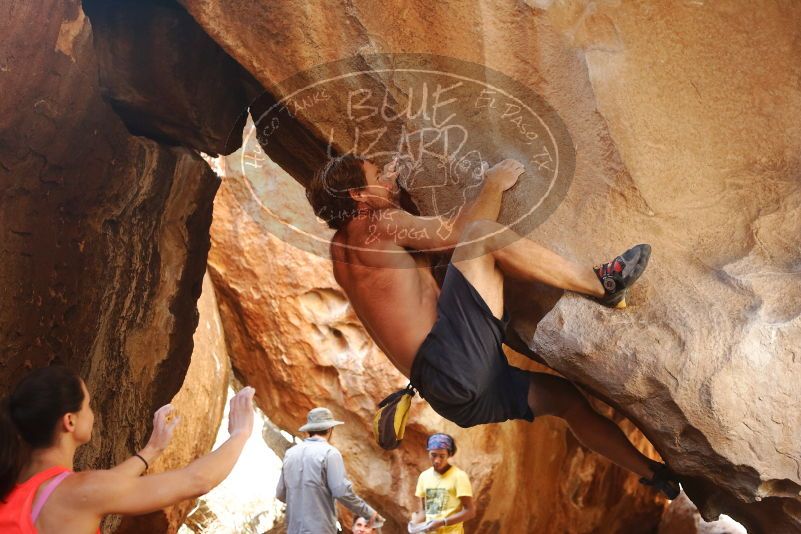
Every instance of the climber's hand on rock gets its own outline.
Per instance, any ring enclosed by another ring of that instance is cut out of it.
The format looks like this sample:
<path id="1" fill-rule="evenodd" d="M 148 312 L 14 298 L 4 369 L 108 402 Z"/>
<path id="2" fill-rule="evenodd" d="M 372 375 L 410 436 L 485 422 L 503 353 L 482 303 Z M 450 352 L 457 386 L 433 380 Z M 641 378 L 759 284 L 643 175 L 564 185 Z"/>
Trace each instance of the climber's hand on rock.
<path id="1" fill-rule="evenodd" d="M 399 158 L 397 156 L 394 158 L 388 163 L 384 165 L 383 170 L 384 173 L 389 173 L 396 172 L 398 169 L 398 162 Z"/>
<path id="2" fill-rule="evenodd" d="M 232 437 L 241 434 L 248 436 L 252 433 L 254 420 L 253 399 L 255 392 L 254 387 L 245 387 L 232 397 L 230 404 L 228 432 Z"/>
<path id="3" fill-rule="evenodd" d="M 400 169 L 398 167 L 398 159 L 396 158 L 384 166 L 380 175 L 379 181 L 392 186 L 396 185 L 400 173 Z"/>
<path id="4" fill-rule="evenodd" d="M 487 183 L 493 184 L 501 188 L 501 190 L 505 191 L 512 187 L 517 181 L 519 177 L 525 170 L 523 164 L 516 160 L 512 159 L 506 159 L 492 167 L 486 171 L 485 176 Z"/>
<path id="5" fill-rule="evenodd" d="M 173 405 L 169 404 L 158 409 L 154 415 L 153 426 L 153 430 L 149 439 L 146 447 L 156 453 L 161 453 L 169 444 L 172 438 L 174 430 L 181 418 L 178 416 L 171 417 L 174 413 Z"/>

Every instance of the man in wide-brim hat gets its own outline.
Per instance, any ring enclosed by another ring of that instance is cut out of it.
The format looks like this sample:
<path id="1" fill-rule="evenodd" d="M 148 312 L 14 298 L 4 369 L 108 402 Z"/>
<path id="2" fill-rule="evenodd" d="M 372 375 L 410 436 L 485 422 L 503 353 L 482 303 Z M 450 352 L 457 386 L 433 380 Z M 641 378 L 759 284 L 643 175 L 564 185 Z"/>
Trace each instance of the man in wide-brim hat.
<path id="1" fill-rule="evenodd" d="M 334 427 L 345 423 L 334 419 L 331 411 L 323 406 L 309 410 L 306 423 L 298 431 L 308 433 L 309 437 L 299 444 L 290 448 L 286 453 L 275 497 L 287 504 L 286 515 L 287 534 L 296 534 L 304 532 L 313 532 L 323 534 L 336 534 L 336 519 L 335 500 L 339 501 L 355 515 L 370 518 L 370 523 L 383 522 L 383 518 L 354 493 L 351 482 L 346 477 L 343 459 L 339 450 L 329 443 Z"/>

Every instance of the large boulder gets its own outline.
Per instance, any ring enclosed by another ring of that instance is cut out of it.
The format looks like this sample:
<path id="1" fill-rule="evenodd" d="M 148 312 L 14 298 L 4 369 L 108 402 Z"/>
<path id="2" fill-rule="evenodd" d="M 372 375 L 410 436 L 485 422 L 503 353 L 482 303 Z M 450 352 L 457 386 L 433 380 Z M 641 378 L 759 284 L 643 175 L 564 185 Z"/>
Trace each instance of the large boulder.
<path id="1" fill-rule="evenodd" d="M 3 97 L 0 101 L 0 229 L 3 253 L 0 275 L 0 388 L 3 393 L 27 370 L 58 362 L 80 371 L 93 395 L 97 417 L 93 441 L 79 451 L 77 465 L 81 468 L 105 468 L 125 459 L 146 441 L 154 410 L 170 401 L 182 385 L 193 351 L 193 334 L 198 322 L 197 300 L 200 294 L 209 244 L 212 202 L 219 180 L 195 151 L 133 135 L 104 98 L 110 93 L 100 87 L 100 63 L 94 46 L 103 47 L 103 38 L 93 36 L 93 24 L 77 0 L 34 2 L 9 2 L 0 7 L 0 73 Z M 214 148 L 229 131 L 228 126 L 220 136 L 205 127 L 191 141 Z M 188 453 L 197 454 L 209 443 L 190 422 L 191 432 L 199 440 Z M 150 93 L 135 99 L 138 106 L 170 112 L 146 100 L 158 98 Z M 146 69 L 157 50 L 139 54 L 138 69 Z M 215 413 L 219 397 L 208 405 L 190 408 L 206 415 Z M 176 76 L 171 84 L 179 94 L 189 78 Z M 224 89 L 217 86 L 203 96 L 224 94 Z M 110 532 L 119 519 L 111 518 L 103 527 Z M 198 116 L 199 102 L 192 101 L 194 116 Z M 103 61 L 111 62 L 112 52 L 106 50 Z M 186 23 L 195 24 L 184 12 Z"/>
<path id="2" fill-rule="evenodd" d="M 519 422 L 464 430 L 442 419 L 420 399 L 415 400 L 403 447 L 391 452 L 382 451 L 372 440 L 371 423 L 377 401 L 406 383 L 368 336 L 333 277 L 330 261 L 296 248 L 271 233 L 273 215 L 254 193 L 253 184 L 272 184 L 285 203 L 302 195 L 302 188 L 260 152 L 258 145 L 248 144 L 248 161 L 260 161 L 259 166 L 248 166 L 247 177 L 234 171 L 244 154 L 238 152 L 225 159 L 219 169 L 225 178 L 215 201 L 209 271 L 216 288 L 234 373 L 257 389 L 257 403 L 278 426 L 297 435 L 308 410 L 318 405 L 329 406 L 346 424 L 335 431 L 333 443 L 343 452 L 346 466 L 359 494 L 390 520 L 386 532 L 400 532 L 416 505 L 414 492 L 417 476 L 428 464 L 423 442 L 428 434 L 443 430 L 454 435 L 460 449 L 454 461 L 471 475 L 479 513 L 469 527 L 471 532 L 632 532 L 639 528 L 656 528 L 665 502 L 630 475 L 580 446 L 562 422 L 545 418 L 532 424 Z M 621 424 L 640 449 L 653 456 L 654 450 L 628 421 Z M 288 224 L 309 215 L 287 209 L 281 212 Z M 511 355 L 518 364 L 534 369 L 536 364 L 519 355 Z"/>
<path id="3" fill-rule="evenodd" d="M 0 382 L 5 387 L 28 369 L 59 361 L 80 370 L 93 391 L 97 406 L 96 437 L 82 452 L 80 465 L 105 466 L 124 458 L 145 439 L 153 409 L 169 401 L 181 385 L 192 351 L 192 334 L 197 324 L 196 304 L 205 270 L 212 200 L 219 181 L 200 157 L 185 149 L 163 146 L 145 138 L 133 137 L 101 97 L 90 23 L 78 2 L 14 3 L 2 8 L 3 58 L 3 97 L 0 106 L 0 217 L 4 252 L 0 280 L 2 286 Z"/>
<path id="4" fill-rule="evenodd" d="M 625 312 L 606 310 L 568 294 L 546 315 L 553 302 L 536 291 L 517 290 L 511 300 L 515 328 L 522 341 L 551 367 L 596 392 L 636 422 L 684 480 L 687 493 L 708 521 L 725 511 L 755 532 L 801 532 L 801 412 L 792 408 L 801 401 L 801 389 L 794 377 L 801 330 L 801 311 L 798 238 L 801 228 L 801 89 L 800 85 L 801 5 L 790 1 L 731 3 L 657 1 L 645 3 L 533 0 L 503 5 L 399 4 L 376 9 L 369 1 L 335 2 L 326 9 L 304 9 L 295 2 L 180 0 L 203 28 L 279 100 L 286 97 L 284 115 L 300 121 L 308 137 L 340 151 L 391 147 L 391 141 L 373 146 L 354 142 L 359 125 L 376 126 L 378 105 L 350 98 L 382 87 L 394 111 L 407 97 L 409 57 L 371 56 L 375 53 L 424 53 L 438 56 L 420 60 L 422 66 L 440 72 L 459 60 L 493 67 L 469 78 L 534 91 L 557 113 L 573 141 L 557 136 L 545 163 L 568 162 L 575 147 L 573 181 L 524 151 L 509 131 L 508 101 L 479 128 L 470 128 L 470 141 L 489 158 L 526 155 L 527 174 L 522 184 L 507 195 L 501 220 L 512 224 L 538 199 L 530 195 L 543 180 L 559 180 L 563 187 L 528 225 L 514 226 L 532 238 L 586 264 L 609 258 L 635 242 L 648 241 L 655 247 L 652 263 Z M 339 77 L 335 90 L 298 93 L 333 73 L 313 66 L 350 57 L 342 68 L 371 73 L 357 77 Z M 298 135 L 271 119 L 260 124 L 265 151 L 277 161 L 288 156 L 276 142 Z M 449 104 L 467 120 L 480 112 L 477 98 Z M 345 306 L 341 297 L 314 295 L 324 309 Z M 409 130 L 437 120 L 424 114 L 406 122 Z M 322 162 L 325 155 L 311 142 L 307 161 Z M 286 168 L 304 184 L 311 174 L 291 164 Z M 437 175 L 418 176 L 419 185 L 436 185 Z M 427 214 L 437 205 L 417 199 Z M 341 344 L 351 343 L 344 330 Z"/>

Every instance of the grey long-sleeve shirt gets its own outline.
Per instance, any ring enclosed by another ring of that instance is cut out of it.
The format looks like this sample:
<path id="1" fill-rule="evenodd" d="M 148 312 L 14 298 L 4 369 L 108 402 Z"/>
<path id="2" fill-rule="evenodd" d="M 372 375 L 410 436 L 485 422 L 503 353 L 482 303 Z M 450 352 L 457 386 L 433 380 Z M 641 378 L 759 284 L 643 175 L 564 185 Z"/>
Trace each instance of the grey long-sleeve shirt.
<path id="1" fill-rule="evenodd" d="M 375 511 L 354 493 L 351 482 L 346 478 L 343 459 L 339 451 L 323 439 L 315 436 L 287 450 L 276 492 L 276 497 L 287 504 L 286 516 L 287 534 L 335 534 L 336 527 L 335 499 L 339 501 L 353 513 L 369 519 Z"/>

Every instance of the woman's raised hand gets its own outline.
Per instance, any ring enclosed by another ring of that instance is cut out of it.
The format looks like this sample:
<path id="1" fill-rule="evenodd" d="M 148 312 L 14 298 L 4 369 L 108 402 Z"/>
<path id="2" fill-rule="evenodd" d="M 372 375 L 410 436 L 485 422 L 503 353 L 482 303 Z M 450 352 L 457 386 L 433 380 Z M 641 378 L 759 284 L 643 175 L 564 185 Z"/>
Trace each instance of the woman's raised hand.
<path id="1" fill-rule="evenodd" d="M 254 419 L 253 398 L 256 390 L 253 387 L 248 386 L 239 391 L 230 401 L 229 422 L 228 429 L 231 436 L 242 434 L 249 437 L 252 432 Z"/>
<path id="2" fill-rule="evenodd" d="M 175 416 L 170 421 L 169 417 L 173 414 L 174 410 L 173 405 L 169 404 L 160 408 L 154 413 L 153 430 L 147 445 L 147 447 L 159 453 L 166 449 L 172 438 L 175 427 L 180 423 L 180 416 Z"/>

